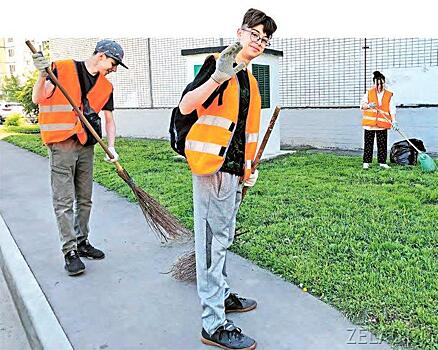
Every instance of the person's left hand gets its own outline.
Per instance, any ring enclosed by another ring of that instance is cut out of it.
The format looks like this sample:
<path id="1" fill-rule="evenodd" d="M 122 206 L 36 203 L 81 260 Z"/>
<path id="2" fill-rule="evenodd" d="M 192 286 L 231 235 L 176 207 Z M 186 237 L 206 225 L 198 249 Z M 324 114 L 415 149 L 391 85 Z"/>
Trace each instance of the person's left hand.
<path id="1" fill-rule="evenodd" d="M 244 181 L 244 186 L 249 187 L 253 187 L 255 184 L 257 180 L 258 176 L 258 170 L 256 169 L 254 173 L 252 173 L 248 179 Z"/>
<path id="2" fill-rule="evenodd" d="M 42 53 L 43 52 L 39 52 L 32 54 L 32 57 L 35 68 L 37 68 L 43 75 L 47 75 L 46 69 L 49 68 L 50 64 L 48 60 L 46 59 Z"/>
<path id="3" fill-rule="evenodd" d="M 116 151 L 114 147 L 108 147 L 109 151 L 111 152 L 114 157 L 113 159 L 109 158 L 108 154 L 106 154 L 104 160 L 108 162 L 113 163 L 119 160 L 119 156 Z"/>
<path id="4" fill-rule="evenodd" d="M 241 62 L 235 67 L 232 66 L 238 53 L 242 50 L 242 46 L 240 42 L 235 42 L 222 51 L 216 63 L 216 68 L 215 72 L 210 76 L 216 83 L 221 84 L 230 79 L 241 70 L 246 67 L 245 63 Z"/>

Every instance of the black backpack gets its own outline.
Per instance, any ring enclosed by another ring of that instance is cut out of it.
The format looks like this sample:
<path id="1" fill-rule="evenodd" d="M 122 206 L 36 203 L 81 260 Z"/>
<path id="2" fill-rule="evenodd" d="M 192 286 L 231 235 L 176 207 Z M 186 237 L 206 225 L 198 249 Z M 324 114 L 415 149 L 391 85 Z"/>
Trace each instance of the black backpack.
<path id="1" fill-rule="evenodd" d="M 169 129 L 171 146 L 174 151 L 185 157 L 185 141 L 188 133 L 193 125 L 198 120 L 198 116 L 196 110 L 187 115 L 182 115 L 177 105 L 172 111 Z M 208 80 L 215 69 L 216 61 L 213 55 L 209 55 L 206 59 L 203 65 L 196 76 L 193 82 L 188 85 L 183 92 L 180 101 L 186 93 L 195 89 L 203 84 Z M 227 84 L 228 83 L 224 83 L 208 98 L 203 105 L 206 109 L 210 105 L 217 96 L 220 95 L 219 99 L 220 101 Z"/>
<path id="2" fill-rule="evenodd" d="M 169 129 L 171 146 L 175 152 L 185 157 L 185 142 L 187 135 L 191 128 L 198 118 L 195 111 L 188 115 L 182 115 L 179 109 L 179 107 L 175 107 L 172 111 L 170 125 Z"/>

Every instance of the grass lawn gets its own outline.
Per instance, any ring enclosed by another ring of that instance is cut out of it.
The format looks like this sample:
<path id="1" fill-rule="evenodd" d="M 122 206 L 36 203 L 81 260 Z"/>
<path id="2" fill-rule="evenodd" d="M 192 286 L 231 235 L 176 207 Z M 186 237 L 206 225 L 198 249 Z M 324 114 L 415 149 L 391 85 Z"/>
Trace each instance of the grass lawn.
<path id="1" fill-rule="evenodd" d="M 406 167 L 394 166 L 389 170 L 380 170 L 375 166 L 367 171 L 361 170 L 361 157 L 307 152 L 303 151 L 261 164 L 258 184 L 249 191 L 240 211 L 238 223 L 246 232 L 233 245 L 234 251 L 296 284 L 340 310 L 354 323 L 362 325 L 394 346 L 400 346 L 416 349 L 438 349 L 438 174 L 423 174 L 419 167 Z M 118 138 L 116 145 L 122 164 L 139 185 L 166 206 L 192 229 L 191 175 L 184 161 L 175 160 L 173 152 L 166 141 Z M 95 181 L 133 200 L 130 189 L 117 175 L 113 167 L 103 161 L 103 151 L 96 146 Z M 37 135 L 8 135 L 5 140 L 42 155 L 48 154 Z"/>

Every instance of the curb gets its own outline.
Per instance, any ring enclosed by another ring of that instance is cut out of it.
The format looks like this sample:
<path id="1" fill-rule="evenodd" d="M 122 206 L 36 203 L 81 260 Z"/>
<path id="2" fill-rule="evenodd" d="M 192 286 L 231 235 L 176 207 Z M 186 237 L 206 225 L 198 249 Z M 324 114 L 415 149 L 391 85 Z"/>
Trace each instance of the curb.
<path id="1" fill-rule="evenodd" d="M 0 215 L 0 266 L 10 291 L 32 349 L 59 350 L 72 350 L 73 348 L 40 287 L 11 234 L 1 214 Z"/>

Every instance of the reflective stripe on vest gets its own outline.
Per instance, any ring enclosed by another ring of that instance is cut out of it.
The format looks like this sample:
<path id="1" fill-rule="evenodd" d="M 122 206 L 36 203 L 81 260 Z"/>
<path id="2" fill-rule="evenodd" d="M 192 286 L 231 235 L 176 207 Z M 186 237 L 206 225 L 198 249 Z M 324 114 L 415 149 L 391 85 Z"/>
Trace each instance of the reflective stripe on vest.
<path id="1" fill-rule="evenodd" d="M 368 103 L 375 103 L 377 107 L 380 111 L 376 109 L 370 109 L 362 110 L 362 126 L 378 127 L 388 129 L 392 126 L 391 122 L 393 119 L 389 112 L 390 110 L 390 103 L 393 93 L 385 89 L 382 97 L 381 106 L 378 102 L 377 89 L 374 87 L 368 90 Z"/>
<path id="2" fill-rule="evenodd" d="M 70 104 L 59 88 L 55 88 L 53 95 L 40 101 L 39 106 L 39 116 L 38 120 L 40 127 L 42 140 L 45 144 L 49 144 L 63 141 L 76 134 L 80 143 L 84 144 L 87 140 L 87 136 L 81 122 Z M 54 62 L 52 69 L 56 68 L 58 79 L 62 86 L 67 90 L 75 105 L 79 107 L 82 105 L 81 96 L 81 90 L 75 62 L 71 60 L 60 61 Z M 97 113 L 100 111 L 108 99 L 112 91 L 112 85 L 103 75 L 99 74 L 96 82 L 87 94 L 87 98 L 92 109 Z"/>
<path id="3" fill-rule="evenodd" d="M 75 123 L 61 123 L 59 124 L 46 124 L 40 125 L 40 130 L 45 131 L 60 131 L 62 130 L 67 131 L 72 129 L 75 127 Z"/>
<path id="4" fill-rule="evenodd" d="M 197 109 L 197 113 L 199 117 L 197 121 L 191 128 L 186 138 L 185 147 L 185 154 L 192 173 L 196 175 L 210 175 L 216 173 L 221 167 L 225 159 L 226 152 L 232 139 L 238 119 L 240 89 L 237 77 L 235 77 L 229 80 L 221 96 L 217 96 L 206 109 L 202 106 Z M 251 165 L 256 153 L 260 122 L 261 100 L 257 82 L 253 75 L 248 70 L 248 74 L 250 85 L 250 99 L 246 123 L 245 132 L 244 179 L 248 178 L 251 172 Z"/>
<path id="5" fill-rule="evenodd" d="M 253 142 L 257 142 L 258 140 L 258 138 L 259 134 L 257 133 L 247 133 L 245 134 L 246 138 L 246 142 L 248 143 Z"/>
<path id="6" fill-rule="evenodd" d="M 73 111 L 73 107 L 70 105 L 43 105 L 39 107 L 39 112 L 69 112 Z"/>
<path id="7" fill-rule="evenodd" d="M 186 142 L 185 146 L 186 150 L 187 150 L 205 153 L 216 155 L 218 156 L 221 155 L 221 149 L 223 154 L 225 150 L 225 147 L 223 146 L 211 143 L 190 140 Z"/>
<path id="8" fill-rule="evenodd" d="M 218 116 L 213 116 L 205 115 L 207 116 L 202 116 L 198 119 L 197 123 L 199 124 L 203 124 L 207 125 L 216 126 L 232 131 L 234 129 L 235 123 L 228 119 Z"/>
<path id="9" fill-rule="evenodd" d="M 252 161 L 250 160 L 246 160 L 245 167 L 245 168 L 250 169 L 251 169 L 252 165 Z"/>

